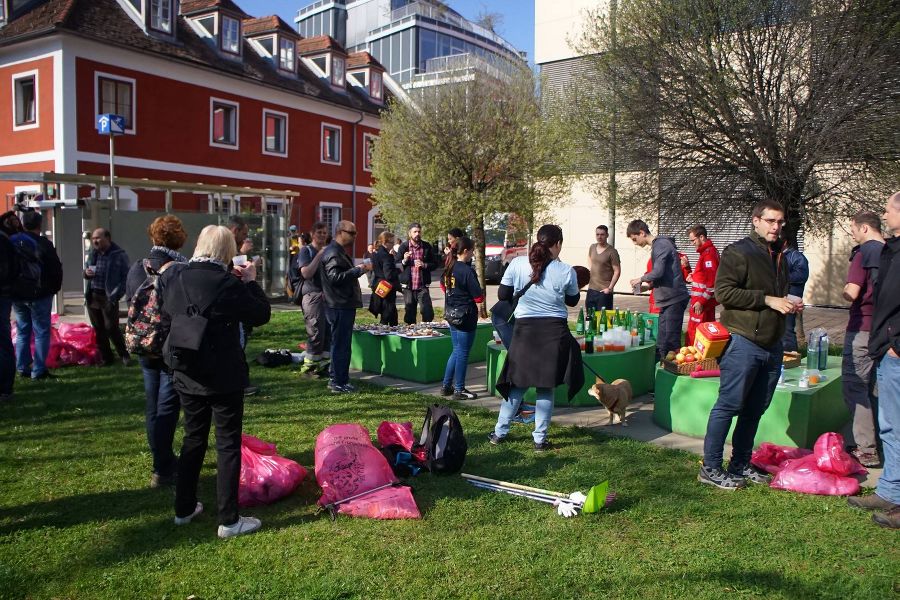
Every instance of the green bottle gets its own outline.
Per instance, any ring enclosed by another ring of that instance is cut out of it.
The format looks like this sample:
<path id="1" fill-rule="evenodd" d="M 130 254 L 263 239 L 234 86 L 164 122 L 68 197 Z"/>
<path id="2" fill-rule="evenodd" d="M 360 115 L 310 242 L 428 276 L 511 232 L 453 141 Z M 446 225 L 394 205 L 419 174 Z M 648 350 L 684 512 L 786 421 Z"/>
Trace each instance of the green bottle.
<path id="1" fill-rule="evenodd" d="M 587 321 L 586 325 L 585 336 L 585 352 L 589 354 L 593 354 L 593 344 L 595 332 L 593 319 L 592 318 Z"/>
<path id="2" fill-rule="evenodd" d="M 637 328 L 639 333 L 640 339 L 639 344 L 642 346 L 646 344 L 646 333 L 644 321 L 643 317 L 640 313 L 636 313 L 637 315 Z"/>
<path id="3" fill-rule="evenodd" d="M 605 308 L 602 308 L 599 313 L 598 327 L 597 330 L 602 333 L 605 333 L 608 329 L 608 325 L 606 313 Z"/>
<path id="4" fill-rule="evenodd" d="M 584 313 L 583 309 L 579 309 L 579 312 L 576 324 L 576 335 L 583 335 L 585 332 L 585 322 Z"/>

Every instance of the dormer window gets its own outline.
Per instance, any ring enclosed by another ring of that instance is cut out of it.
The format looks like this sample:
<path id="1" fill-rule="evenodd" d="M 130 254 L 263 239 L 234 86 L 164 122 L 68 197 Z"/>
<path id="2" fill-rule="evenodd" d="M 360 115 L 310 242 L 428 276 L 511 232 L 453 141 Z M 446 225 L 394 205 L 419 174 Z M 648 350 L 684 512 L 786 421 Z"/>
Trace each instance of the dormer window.
<path id="1" fill-rule="evenodd" d="M 255 38 L 255 41 L 267 52 L 270 57 L 274 56 L 274 43 L 275 37 L 271 36 L 269 37 L 259 38 Z"/>
<path id="2" fill-rule="evenodd" d="M 214 37 L 216 34 L 216 14 L 211 14 L 195 19 L 194 22 L 196 23 L 204 30 L 207 32 L 210 37 Z"/>
<path id="3" fill-rule="evenodd" d="M 369 91 L 371 98 L 378 100 L 382 100 L 383 96 L 383 78 L 382 73 L 374 70 L 372 70 L 370 74 Z"/>
<path id="4" fill-rule="evenodd" d="M 332 60 L 331 81 L 332 85 L 339 87 L 343 87 L 345 83 L 345 59 L 338 56 L 332 56 Z"/>
<path id="5" fill-rule="evenodd" d="M 172 0 L 150 0 L 150 26 L 152 29 L 166 33 L 171 33 L 173 24 L 172 19 Z"/>
<path id="6" fill-rule="evenodd" d="M 221 47 L 223 51 L 233 54 L 240 54 L 241 30 L 240 21 L 234 18 L 228 16 L 222 15 Z"/>
<path id="7" fill-rule="evenodd" d="M 285 71 L 294 72 L 295 70 L 295 48 L 296 48 L 294 40 L 290 38 L 280 37 L 279 42 L 279 51 L 278 64 L 280 69 Z"/>

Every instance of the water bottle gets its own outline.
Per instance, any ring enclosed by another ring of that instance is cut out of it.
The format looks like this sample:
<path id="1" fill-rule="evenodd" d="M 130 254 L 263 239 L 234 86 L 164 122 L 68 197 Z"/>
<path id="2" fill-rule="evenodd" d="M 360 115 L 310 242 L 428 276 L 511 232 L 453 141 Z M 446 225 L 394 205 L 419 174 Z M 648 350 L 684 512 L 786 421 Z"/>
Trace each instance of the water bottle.
<path id="1" fill-rule="evenodd" d="M 827 333 L 824 333 L 820 338 L 818 360 L 817 368 L 819 372 L 827 370 L 827 363 L 830 340 Z"/>
<path id="2" fill-rule="evenodd" d="M 819 334 L 816 330 L 809 333 L 808 341 L 806 367 L 808 369 L 818 369 L 819 361 Z"/>

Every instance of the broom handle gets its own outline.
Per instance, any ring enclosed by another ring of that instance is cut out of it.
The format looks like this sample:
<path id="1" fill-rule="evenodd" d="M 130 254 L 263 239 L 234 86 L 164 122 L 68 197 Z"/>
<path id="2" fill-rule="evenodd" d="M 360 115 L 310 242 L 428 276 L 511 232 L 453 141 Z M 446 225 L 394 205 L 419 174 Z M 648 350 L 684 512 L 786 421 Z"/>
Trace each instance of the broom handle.
<path id="1" fill-rule="evenodd" d="M 466 479 L 504 486 L 513 489 L 535 492 L 568 500 L 570 496 L 562 493 L 534 487 L 526 486 L 509 482 L 463 473 L 460 475 Z"/>

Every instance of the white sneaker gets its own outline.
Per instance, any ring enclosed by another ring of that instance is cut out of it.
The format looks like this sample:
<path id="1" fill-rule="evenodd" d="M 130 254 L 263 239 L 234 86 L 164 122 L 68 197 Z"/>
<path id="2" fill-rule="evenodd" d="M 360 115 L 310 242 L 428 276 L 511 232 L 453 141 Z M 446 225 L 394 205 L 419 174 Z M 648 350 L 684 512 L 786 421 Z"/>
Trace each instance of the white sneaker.
<path id="1" fill-rule="evenodd" d="M 229 526 L 221 525 L 218 528 L 218 537 L 224 539 L 240 535 L 247 534 L 254 532 L 261 527 L 261 521 L 253 517 L 245 517 L 241 516 L 237 522 Z"/>
<path id="2" fill-rule="evenodd" d="M 199 516 L 203 511 L 203 506 L 201 502 L 197 502 L 194 512 L 190 515 L 185 517 L 175 517 L 173 522 L 177 525 L 184 525 L 190 523 L 193 518 Z"/>

